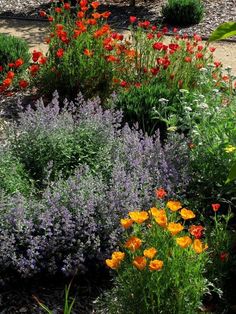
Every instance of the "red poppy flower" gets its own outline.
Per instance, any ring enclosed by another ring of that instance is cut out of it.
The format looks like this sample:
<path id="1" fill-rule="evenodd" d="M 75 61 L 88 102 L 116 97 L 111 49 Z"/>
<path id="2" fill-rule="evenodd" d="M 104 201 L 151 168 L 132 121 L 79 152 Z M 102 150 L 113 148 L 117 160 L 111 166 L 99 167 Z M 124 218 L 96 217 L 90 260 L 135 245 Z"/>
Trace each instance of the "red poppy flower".
<path id="1" fill-rule="evenodd" d="M 184 62 L 191 63 L 192 59 L 193 58 L 187 56 L 187 58 L 186 56 L 184 60 L 186 61 Z"/>
<path id="2" fill-rule="evenodd" d="M 159 50 L 159 51 L 163 49 L 163 43 L 159 42 L 153 44 L 153 49 L 158 50 Z"/>
<path id="3" fill-rule="evenodd" d="M 137 17 L 133 16 L 130 16 L 129 19 L 130 23 L 132 23 L 132 24 L 136 22 L 137 21 Z"/>
<path id="4" fill-rule="evenodd" d="M 12 83 L 12 79 L 10 78 L 5 78 L 7 79 L 3 80 L 2 84 L 5 88 L 9 87 Z"/>
<path id="5" fill-rule="evenodd" d="M 48 19 L 49 22 L 53 22 L 53 20 L 54 20 L 52 16 L 49 16 Z"/>
<path id="6" fill-rule="evenodd" d="M 196 239 L 200 239 L 202 236 L 202 235 L 204 228 L 203 226 L 199 226 L 194 225 L 190 226 L 189 230 L 190 234 L 194 236 Z"/>
<path id="7" fill-rule="evenodd" d="M 229 255 L 227 252 L 221 252 L 220 255 L 220 259 L 223 263 L 224 262 L 228 259 Z"/>
<path id="8" fill-rule="evenodd" d="M 107 11 L 105 12 L 104 12 L 101 14 L 103 18 L 107 19 L 107 17 L 108 19 L 111 14 L 111 12 Z"/>
<path id="9" fill-rule="evenodd" d="M 34 50 L 32 53 L 32 58 L 33 62 L 37 62 L 38 60 L 42 55 L 42 53 L 38 51 Z"/>
<path id="10" fill-rule="evenodd" d="M 200 52 L 196 54 L 196 58 L 198 59 L 202 59 L 204 55 Z"/>
<path id="11" fill-rule="evenodd" d="M 3 66 L 0 65 L 0 72 L 4 71 L 3 70 Z"/>
<path id="12" fill-rule="evenodd" d="M 19 83 L 20 88 L 24 88 L 23 89 L 27 87 L 29 84 L 26 80 L 20 80 Z"/>
<path id="13" fill-rule="evenodd" d="M 87 6 L 88 2 L 87 0 L 81 0 L 80 2 L 80 6 L 83 7 Z"/>
<path id="14" fill-rule="evenodd" d="M 55 12 L 59 14 L 62 13 L 62 9 L 60 7 L 56 7 L 55 10 Z"/>
<path id="15" fill-rule="evenodd" d="M 23 59 L 20 58 L 16 60 L 15 63 L 15 67 L 18 68 L 24 64 L 24 63 Z"/>
<path id="16" fill-rule="evenodd" d="M 221 66 L 221 62 L 219 61 L 215 61 L 214 64 L 216 68 L 220 67 Z"/>
<path id="17" fill-rule="evenodd" d="M 31 75 L 35 75 L 38 71 L 39 69 L 39 65 L 37 64 L 33 64 L 35 65 L 31 65 L 29 68 L 29 72 L 30 70 Z"/>
<path id="18" fill-rule="evenodd" d="M 8 64 L 9 68 L 14 68 L 15 67 L 15 63 L 10 63 Z"/>
<path id="19" fill-rule="evenodd" d="M 128 83 L 126 81 L 122 81 L 121 83 L 120 81 L 120 86 L 124 88 L 128 86 Z"/>
<path id="20" fill-rule="evenodd" d="M 154 77 L 155 76 L 158 74 L 158 73 L 160 69 L 158 68 L 151 68 L 150 71 Z"/>
<path id="21" fill-rule="evenodd" d="M 46 17 L 47 13 L 45 11 L 41 10 L 39 12 L 40 17 Z"/>
<path id="22" fill-rule="evenodd" d="M 213 211 L 216 212 L 218 211 L 221 205 L 218 203 L 214 203 L 216 204 L 211 204 Z"/>
<path id="23" fill-rule="evenodd" d="M 7 74 L 7 78 L 12 79 L 14 78 L 15 74 L 13 71 L 9 71 Z"/>
<path id="24" fill-rule="evenodd" d="M 45 64 L 47 61 L 47 57 L 42 56 L 39 60 L 40 65 L 41 64 Z"/>
<path id="25" fill-rule="evenodd" d="M 154 38 L 154 34 L 150 33 L 148 35 L 147 33 L 147 38 L 150 39 L 150 40 Z"/>
<path id="26" fill-rule="evenodd" d="M 64 6 L 63 6 L 65 10 L 70 10 L 71 6 L 70 7 L 70 3 L 64 3 Z"/>
<path id="27" fill-rule="evenodd" d="M 64 50 L 61 48 L 59 48 L 56 53 L 56 54 L 58 58 L 62 58 L 64 54 Z"/>
<path id="28" fill-rule="evenodd" d="M 168 33 L 168 28 L 167 27 L 163 27 L 162 32 L 164 33 L 162 34 Z"/>
<path id="29" fill-rule="evenodd" d="M 209 47 L 210 52 L 214 53 L 213 52 L 217 49 L 214 47 Z"/>
<path id="30" fill-rule="evenodd" d="M 81 19 L 84 17 L 84 12 L 80 11 L 77 13 L 77 17 Z"/>

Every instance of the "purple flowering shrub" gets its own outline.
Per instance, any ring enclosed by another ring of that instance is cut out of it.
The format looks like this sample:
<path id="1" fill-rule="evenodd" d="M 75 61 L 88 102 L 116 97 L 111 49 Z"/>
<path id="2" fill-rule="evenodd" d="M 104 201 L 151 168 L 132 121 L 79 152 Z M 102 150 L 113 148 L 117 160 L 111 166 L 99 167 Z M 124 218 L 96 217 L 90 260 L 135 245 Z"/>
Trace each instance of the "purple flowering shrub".
<path id="1" fill-rule="evenodd" d="M 139 208 L 146 209 L 153 201 L 155 187 L 163 187 L 168 191 L 169 197 L 174 197 L 176 193 L 180 195 L 185 193 L 190 180 L 188 173 L 188 148 L 183 138 L 177 134 L 169 138 L 165 145 L 161 144 L 158 134 L 150 137 L 135 129 L 131 129 L 128 125 L 121 127 L 122 113 L 109 110 L 103 111 L 97 101 L 84 102 L 80 97 L 75 104 L 70 104 L 65 111 L 60 112 L 57 101 L 45 108 L 41 105 L 34 111 L 30 109 L 21 116 L 16 143 L 22 143 L 26 141 L 30 146 L 31 133 L 44 135 L 49 137 L 63 129 L 63 134 L 70 134 L 71 128 L 78 139 L 79 132 L 92 132 L 95 138 L 90 143 L 94 153 L 87 152 L 88 164 L 85 159 L 73 165 L 74 171 L 65 176 L 61 175 L 55 181 L 50 181 L 42 194 L 29 198 L 25 198 L 21 195 L 9 196 L 0 202 L 0 264 L 1 274 L 8 274 L 13 272 L 25 277 L 29 277 L 42 272 L 52 273 L 61 272 L 68 274 L 86 270 L 92 263 L 103 262 L 105 257 L 116 247 L 122 231 L 119 225 L 120 218 L 124 217 L 130 210 Z M 38 145 L 42 148 L 42 144 L 32 142 L 31 145 Z M 26 145 L 24 149 L 26 154 L 30 154 L 32 147 L 26 153 Z M 48 159 L 44 166 L 47 167 Z"/>

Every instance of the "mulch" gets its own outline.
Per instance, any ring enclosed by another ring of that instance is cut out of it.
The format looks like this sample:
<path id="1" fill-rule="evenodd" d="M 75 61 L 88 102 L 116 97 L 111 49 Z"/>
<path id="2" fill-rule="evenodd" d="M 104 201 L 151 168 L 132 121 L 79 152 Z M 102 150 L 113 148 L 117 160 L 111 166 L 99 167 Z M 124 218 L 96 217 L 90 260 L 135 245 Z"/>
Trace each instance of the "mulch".
<path id="1" fill-rule="evenodd" d="M 136 4 L 135 7 L 130 7 L 130 0 L 101 0 L 101 10 L 108 10 L 112 12 L 110 20 L 116 27 L 122 27 L 126 28 L 128 25 L 129 16 L 132 15 L 144 20 L 149 20 L 158 25 L 162 20 L 161 10 L 163 5 L 167 4 L 167 0 L 136 0 Z M 205 10 L 204 17 L 201 23 L 190 27 L 180 28 L 181 32 L 185 32 L 191 35 L 196 33 L 207 38 L 215 28 L 226 21 L 236 21 L 236 0 L 203 0 Z M 48 9 L 50 5 L 51 0 L 0 0 L 0 18 L 3 17 L 28 18 L 39 19 L 38 13 L 39 9 Z"/>

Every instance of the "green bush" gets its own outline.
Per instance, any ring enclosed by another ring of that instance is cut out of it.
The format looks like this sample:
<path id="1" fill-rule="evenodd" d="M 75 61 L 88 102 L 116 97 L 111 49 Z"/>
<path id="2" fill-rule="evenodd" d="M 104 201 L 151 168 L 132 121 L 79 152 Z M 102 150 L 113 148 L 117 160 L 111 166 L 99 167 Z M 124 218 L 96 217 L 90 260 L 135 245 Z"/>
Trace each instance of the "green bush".
<path id="1" fill-rule="evenodd" d="M 201 0 L 168 0 L 168 4 L 162 8 L 162 13 L 164 17 L 165 21 L 173 25 L 186 26 L 196 24 L 198 24 L 201 20 L 203 16 L 203 11 L 204 13 L 203 6 Z"/>
<path id="2" fill-rule="evenodd" d="M 3 34 L 0 34 L 0 66 L 2 67 L 2 71 L 0 71 L 0 82 L 2 78 L 3 79 L 6 73 L 11 70 L 12 71 L 21 74 L 25 71 L 29 64 L 30 58 L 29 48 L 27 43 L 23 39 Z M 23 64 L 19 66 L 15 62 L 20 59 L 23 61 Z"/>
<path id="3" fill-rule="evenodd" d="M 13 156 L 8 152 L 7 151 L 3 151 L 1 152 L 0 153 L 0 178 L 1 176 L 0 185 L 0 189 L 1 193 L 11 194 L 19 192 L 23 194 L 24 195 L 28 195 L 31 189 L 31 187 L 29 179 L 27 174 L 23 166 L 17 158 Z"/>
<path id="4" fill-rule="evenodd" d="M 178 111 L 178 107 L 177 103 L 178 101 L 176 96 L 178 92 L 176 88 L 169 88 L 166 82 L 159 82 L 154 79 L 149 84 L 138 87 L 133 86 L 127 91 L 123 91 L 118 94 L 115 106 L 123 111 L 125 120 L 132 124 L 138 122 L 140 127 L 147 133 L 152 134 L 157 128 L 161 128 L 163 132 L 165 128 L 165 124 L 164 120 L 169 116 L 170 112 L 174 112 Z"/>

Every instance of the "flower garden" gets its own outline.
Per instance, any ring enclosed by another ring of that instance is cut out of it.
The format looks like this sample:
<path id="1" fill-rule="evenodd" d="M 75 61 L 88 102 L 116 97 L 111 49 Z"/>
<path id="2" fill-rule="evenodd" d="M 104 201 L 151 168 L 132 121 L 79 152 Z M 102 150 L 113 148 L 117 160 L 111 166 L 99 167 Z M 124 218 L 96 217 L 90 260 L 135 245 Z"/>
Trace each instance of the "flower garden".
<path id="1" fill-rule="evenodd" d="M 23 40 L 0 34 L 0 93 L 5 97 L 15 91 L 36 90 L 38 100 L 25 108 L 16 104 L 19 113 L 16 119 L 2 126 L 6 140 L 1 143 L 0 158 L 0 276 L 1 290 L 9 289 L 14 281 L 27 283 L 45 278 L 59 278 L 67 283 L 65 294 L 61 296 L 61 309 L 52 309 L 36 294 L 31 301 L 36 305 L 34 313 L 82 313 L 79 309 L 80 278 L 87 278 L 87 286 L 94 289 L 88 279 L 96 276 L 101 284 L 99 293 L 83 313 L 190 313 L 231 313 L 234 295 L 230 288 L 236 277 L 235 268 L 236 257 L 235 218 L 236 140 L 236 77 L 229 67 L 225 68 L 214 56 L 214 43 L 204 42 L 197 33 L 192 37 L 181 33 L 174 26 L 171 38 L 166 36 L 169 28 L 130 16 L 128 31 L 124 34 L 114 30 L 108 21 L 111 12 L 101 10 L 98 1 L 79 0 L 74 7 L 69 1 L 52 2 L 49 11 L 40 10 L 39 15 L 50 21 L 50 32 L 47 37 L 48 51 L 46 55 L 35 49 L 31 54 Z M 231 35 L 235 34 L 236 24 L 232 23 L 223 28 Z M 201 19 L 202 4 L 198 1 L 199 6 L 196 11 Z M 176 8 L 170 0 L 170 11 Z"/>

